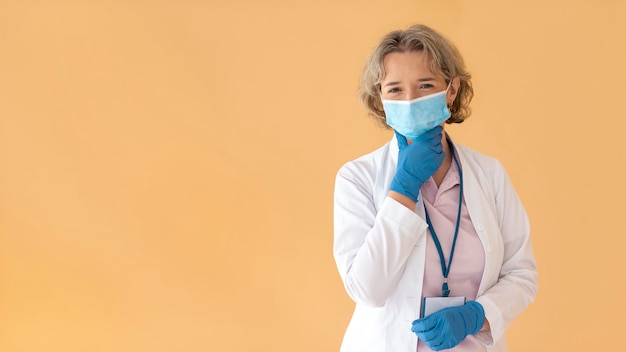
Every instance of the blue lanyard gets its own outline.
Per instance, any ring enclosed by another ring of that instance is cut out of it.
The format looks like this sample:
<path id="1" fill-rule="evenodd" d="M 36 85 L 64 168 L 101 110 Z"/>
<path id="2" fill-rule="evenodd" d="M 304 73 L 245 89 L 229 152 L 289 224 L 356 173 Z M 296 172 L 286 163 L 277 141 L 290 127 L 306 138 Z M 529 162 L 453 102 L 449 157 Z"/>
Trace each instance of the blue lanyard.
<path id="1" fill-rule="evenodd" d="M 439 255 L 444 279 L 442 287 L 442 297 L 448 297 L 450 293 L 447 280 L 449 274 L 459 230 L 461 219 L 461 215 L 463 195 L 463 184 L 462 171 L 458 161 L 454 155 L 454 151 L 451 147 L 452 156 L 458 170 L 460 182 L 459 202 L 458 211 L 453 241 L 449 259 L 447 266 L 446 266 L 444 254 L 442 248 L 428 214 L 425 203 L 424 207 L 427 223 L 430 229 L 431 235 Z"/>

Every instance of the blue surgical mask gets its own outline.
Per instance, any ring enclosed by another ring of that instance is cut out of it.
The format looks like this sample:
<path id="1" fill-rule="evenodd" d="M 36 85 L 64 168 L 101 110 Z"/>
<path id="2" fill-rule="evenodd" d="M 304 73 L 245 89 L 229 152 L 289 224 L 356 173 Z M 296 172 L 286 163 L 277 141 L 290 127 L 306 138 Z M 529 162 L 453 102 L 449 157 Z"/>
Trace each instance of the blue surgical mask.
<path id="1" fill-rule="evenodd" d="M 414 140 L 429 130 L 445 122 L 451 115 L 447 105 L 446 97 L 449 86 L 446 90 L 426 96 L 411 100 L 382 100 L 387 124 L 393 128 L 399 133 L 409 139 Z"/>

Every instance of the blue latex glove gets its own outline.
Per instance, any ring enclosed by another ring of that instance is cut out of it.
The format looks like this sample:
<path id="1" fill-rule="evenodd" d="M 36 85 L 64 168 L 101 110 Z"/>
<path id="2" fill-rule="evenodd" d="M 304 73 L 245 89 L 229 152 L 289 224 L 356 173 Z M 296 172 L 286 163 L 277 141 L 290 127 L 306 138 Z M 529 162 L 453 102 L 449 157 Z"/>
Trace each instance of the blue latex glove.
<path id="1" fill-rule="evenodd" d="M 452 348 L 464 340 L 467 335 L 478 333 L 484 324 L 485 316 L 484 310 L 481 304 L 475 301 L 470 301 L 462 306 L 445 308 L 438 311 L 426 317 L 413 322 L 412 331 L 431 349 L 435 351 Z"/>
<path id="2" fill-rule="evenodd" d="M 436 172 L 443 162 L 445 154 L 443 153 L 441 141 L 443 128 L 441 126 L 437 126 L 412 141 L 412 145 L 408 145 L 407 139 L 396 131 L 399 149 L 398 162 L 396 174 L 392 181 L 390 189 L 409 197 L 416 202 L 421 187 L 424 182 Z"/>

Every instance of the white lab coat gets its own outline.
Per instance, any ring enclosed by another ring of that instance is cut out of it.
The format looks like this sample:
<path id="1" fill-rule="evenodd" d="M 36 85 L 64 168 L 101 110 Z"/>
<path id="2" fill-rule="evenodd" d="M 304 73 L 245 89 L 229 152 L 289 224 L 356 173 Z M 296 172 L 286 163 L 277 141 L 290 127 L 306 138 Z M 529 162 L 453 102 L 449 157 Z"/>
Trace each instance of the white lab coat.
<path id="1" fill-rule="evenodd" d="M 398 150 L 395 135 L 392 140 L 376 151 L 344 165 L 337 174 L 335 189 L 334 214 L 334 255 L 338 269 L 348 295 L 357 303 L 341 347 L 341 352 L 415 352 L 418 338 L 410 330 L 412 321 L 419 318 L 424 270 L 427 229 L 421 195 L 414 213 L 386 195 L 396 170 Z M 506 351 L 505 331 L 516 317 L 534 300 L 537 288 L 537 273 L 535 260 L 532 252 L 527 215 L 503 167 L 496 159 L 482 155 L 470 149 L 455 145 L 463 171 L 464 197 L 470 217 L 484 248 L 485 266 L 477 297 L 490 324 L 490 331 L 479 332 L 476 337 L 491 351 Z"/>

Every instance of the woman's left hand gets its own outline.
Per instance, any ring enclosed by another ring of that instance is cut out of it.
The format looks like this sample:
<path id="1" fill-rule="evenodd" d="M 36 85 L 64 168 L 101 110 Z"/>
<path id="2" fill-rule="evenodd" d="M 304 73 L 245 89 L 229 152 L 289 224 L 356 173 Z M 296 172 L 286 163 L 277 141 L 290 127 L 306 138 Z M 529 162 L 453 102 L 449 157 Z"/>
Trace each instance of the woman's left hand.
<path id="1" fill-rule="evenodd" d="M 411 330 L 431 349 L 435 351 L 452 348 L 459 344 L 468 334 L 475 334 L 479 332 L 485 321 L 485 316 L 483 307 L 477 301 L 472 301 L 461 306 L 445 308 L 440 310 L 421 319 L 415 320 Z"/>

